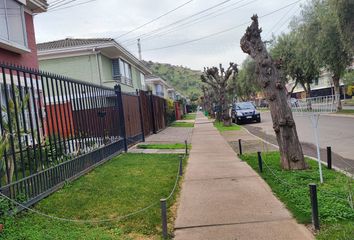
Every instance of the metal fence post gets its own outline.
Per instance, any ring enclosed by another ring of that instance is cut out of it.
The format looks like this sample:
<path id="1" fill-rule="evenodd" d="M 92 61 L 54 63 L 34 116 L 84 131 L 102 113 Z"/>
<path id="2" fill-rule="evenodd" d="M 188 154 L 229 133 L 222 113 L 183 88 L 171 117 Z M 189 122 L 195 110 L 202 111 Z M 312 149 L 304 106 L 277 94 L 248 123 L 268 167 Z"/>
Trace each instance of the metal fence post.
<path id="1" fill-rule="evenodd" d="M 259 170 L 261 174 L 263 172 L 262 159 L 261 152 L 257 152 L 258 158 Z"/>
<path id="2" fill-rule="evenodd" d="M 118 103 L 119 118 L 121 127 L 121 134 L 123 135 L 124 147 L 125 152 L 129 151 L 128 150 L 127 139 L 126 135 L 125 122 L 123 105 L 123 101 L 121 89 L 121 86 L 117 84 L 118 85 L 115 85 L 114 89 L 117 97 Z"/>
<path id="3" fill-rule="evenodd" d="M 238 139 L 239 150 L 239 154 L 241 157 L 242 153 L 242 148 L 241 139 Z"/>
<path id="4" fill-rule="evenodd" d="M 150 91 L 149 94 L 151 109 L 152 126 L 153 130 L 153 134 L 156 134 L 157 132 L 156 128 L 155 115 L 154 103 L 152 91 Z"/>
<path id="5" fill-rule="evenodd" d="M 309 184 L 310 196 L 312 212 L 312 222 L 315 230 L 319 230 L 320 229 L 319 218 L 318 208 L 317 193 L 317 189 L 316 184 Z"/>
<path id="6" fill-rule="evenodd" d="M 137 88 L 136 91 L 138 99 L 139 109 L 140 120 L 142 135 L 142 141 L 145 142 L 144 126 L 142 112 L 141 101 L 140 92 Z"/>
<path id="7" fill-rule="evenodd" d="M 332 169 L 332 153 L 331 148 L 329 145 L 327 148 L 327 167 L 328 169 Z"/>
<path id="8" fill-rule="evenodd" d="M 161 207 L 161 213 L 162 227 L 162 231 L 163 239 L 167 239 L 168 237 L 167 220 L 167 212 L 166 199 L 160 199 Z"/>

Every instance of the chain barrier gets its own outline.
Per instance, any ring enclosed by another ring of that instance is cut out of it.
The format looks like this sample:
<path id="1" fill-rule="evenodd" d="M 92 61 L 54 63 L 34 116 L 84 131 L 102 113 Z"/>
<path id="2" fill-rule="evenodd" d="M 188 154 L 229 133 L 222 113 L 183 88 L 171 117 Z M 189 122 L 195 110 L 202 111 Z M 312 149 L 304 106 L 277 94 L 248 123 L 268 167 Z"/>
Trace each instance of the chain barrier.
<path id="1" fill-rule="evenodd" d="M 296 186 L 282 179 L 270 168 L 265 159 L 267 158 L 267 155 L 265 155 L 265 157 L 263 160 L 264 164 L 271 174 L 280 182 L 290 187 L 295 189 L 299 189 L 303 187 Z M 352 204 L 350 203 L 351 197 L 349 194 L 348 198 L 349 199 L 347 199 L 340 197 L 337 196 L 332 193 L 319 189 L 318 194 L 321 195 L 326 195 L 340 201 L 344 201 L 345 202 L 352 208 Z M 262 141 L 263 146 L 263 151 L 264 149 L 267 154 L 269 152 L 268 148 L 268 144 L 265 142 L 266 141 L 266 134 L 264 134 L 265 140 L 264 142 L 260 139 L 261 143 Z"/>
<path id="2" fill-rule="evenodd" d="M 34 213 L 43 217 L 51 219 L 65 222 L 84 223 L 101 223 L 108 222 L 119 221 L 148 210 L 153 207 L 161 203 L 158 201 L 138 210 L 125 215 L 114 218 L 100 219 L 95 220 L 89 219 L 88 220 L 72 219 L 54 216 L 47 214 L 41 212 L 32 208 L 30 208 L 12 199 L 0 192 L 0 196 L 4 199 L 6 199 L 15 205 L 24 209 L 30 212 Z M 166 199 L 166 200 L 170 199 L 173 195 L 177 187 L 179 178 L 179 165 L 178 167 L 176 181 L 175 180 L 174 186 L 172 190 Z M 187 154 L 184 154 L 183 159 L 185 159 L 186 155 Z"/>

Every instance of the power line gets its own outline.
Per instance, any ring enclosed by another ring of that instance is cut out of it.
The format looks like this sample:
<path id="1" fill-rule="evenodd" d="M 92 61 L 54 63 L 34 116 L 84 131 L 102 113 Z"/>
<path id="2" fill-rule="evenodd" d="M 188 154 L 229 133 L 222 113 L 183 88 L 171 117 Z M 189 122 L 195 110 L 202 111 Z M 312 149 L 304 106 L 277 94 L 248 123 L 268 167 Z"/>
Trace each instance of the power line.
<path id="1" fill-rule="evenodd" d="M 241 0 L 233 4 L 224 7 L 211 13 L 207 14 L 188 22 L 184 23 L 173 28 L 163 32 L 159 34 L 153 34 L 144 38 L 144 40 L 152 39 L 158 37 L 160 37 L 179 30 L 182 27 L 186 27 L 191 26 L 197 23 L 203 22 L 203 21 L 211 19 L 232 11 L 236 10 L 253 3 L 259 0 L 254 0 L 246 3 L 244 4 L 220 13 L 218 14 L 214 14 L 224 9 L 237 4 L 244 1 L 245 0 Z M 133 44 L 131 44 L 126 45 L 129 46 Z"/>
<path id="2" fill-rule="evenodd" d="M 296 7 L 295 5 L 287 11 L 280 17 L 279 21 L 276 22 L 270 29 L 266 37 L 265 37 L 266 39 L 269 38 L 272 33 L 272 32 L 279 23 L 281 23 L 282 20 Z M 282 26 L 288 22 L 289 18 L 284 22 L 283 22 L 278 29 L 279 30 Z M 300 7 L 297 7 L 296 11 L 289 17 L 291 18 L 296 14 L 297 10 Z"/>
<path id="3" fill-rule="evenodd" d="M 190 3 L 195 0 L 191 0 L 189 1 L 184 3 L 169 11 L 149 21 L 131 30 L 116 37 L 114 38 L 118 38 L 117 39 L 127 35 L 139 29 L 140 29 L 145 26 L 160 19 L 165 16 L 177 10 Z"/>
<path id="4" fill-rule="evenodd" d="M 248 22 L 245 22 L 218 32 L 213 33 L 202 37 L 186 41 L 170 45 L 162 47 L 150 49 L 145 50 L 145 52 L 149 51 L 153 51 L 158 50 L 169 48 L 184 45 L 190 43 L 196 42 L 202 40 L 228 32 L 238 28 L 247 24 L 251 23 L 251 21 L 246 21 Z M 291 3 L 287 5 L 268 13 L 259 17 L 259 18 L 263 18 L 273 14 L 282 10 L 299 2 L 303 0 L 298 0 L 296 1 Z"/>
<path id="5" fill-rule="evenodd" d="M 52 10 L 51 8 L 49 11 L 46 12 L 52 12 L 61 10 L 70 8 L 78 6 L 92 2 L 93 2 L 98 0 L 87 0 L 89 1 L 82 2 L 68 6 L 55 9 Z"/>
<path id="6" fill-rule="evenodd" d="M 78 1 L 76 0 L 71 0 L 67 1 L 63 1 L 65 2 L 62 1 L 59 3 L 53 5 L 55 6 L 51 5 L 53 6 L 48 8 L 51 10 L 58 8 L 62 6 L 64 6 L 71 3 Z"/>
<path id="7" fill-rule="evenodd" d="M 136 36 L 138 37 L 133 38 L 134 40 L 137 38 L 142 38 L 147 35 L 161 30 L 179 23 L 191 18 L 199 15 L 212 9 L 220 6 L 229 2 L 233 0 L 226 0 L 222 2 L 221 2 L 203 10 L 186 17 L 169 24 L 166 25 L 158 28 L 150 32 L 143 34 Z M 129 39 L 124 41 L 121 43 L 127 42 L 132 40 L 133 39 Z"/>

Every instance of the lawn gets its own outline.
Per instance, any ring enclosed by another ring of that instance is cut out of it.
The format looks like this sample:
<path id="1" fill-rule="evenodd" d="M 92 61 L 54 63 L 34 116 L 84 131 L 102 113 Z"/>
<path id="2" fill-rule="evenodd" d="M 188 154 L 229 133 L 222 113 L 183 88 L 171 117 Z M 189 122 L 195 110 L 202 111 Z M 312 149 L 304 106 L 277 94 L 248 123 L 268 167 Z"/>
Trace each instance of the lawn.
<path id="1" fill-rule="evenodd" d="M 186 122 L 173 122 L 171 125 L 171 127 L 189 127 L 193 128 L 194 127 L 194 123 Z"/>
<path id="2" fill-rule="evenodd" d="M 187 114 L 183 116 L 183 120 L 195 120 L 196 116 L 196 113 L 190 113 L 188 114 Z"/>
<path id="3" fill-rule="evenodd" d="M 185 144 L 181 143 L 176 143 L 172 144 L 140 144 L 136 147 L 138 148 L 143 149 L 185 149 Z M 192 148 L 191 147 L 191 144 L 187 144 L 188 149 Z"/>
<path id="4" fill-rule="evenodd" d="M 279 153 L 277 152 L 262 153 L 264 162 L 263 173 L 260 174 L 269 185 L 273 191 L 292 213 L 298 222 L 305 224 L 311 224 L 311 212 L 308 183 L 317 183 L 319 211 L 321 226 L 321 230 L 316 236 L 317 239 L 326 240 L 340 239 L 341 240 L 350 240 L 354 239 L 354 211 L 351 207 L 348 198 L 350 192 L 354 193 L 353 184 L 353 180 L 341 173 L 327 169 L 323 166 L 324 185 L 319 183 L 319 175 L 317 162 L 307 159 L 310 169 L 302 171 L 282 171 L 280 166 Z M 254 169 L 258 172 L 258 163 L 256 154 L 247 154 L 240 157 L 245 161 Z"/>
<path id="5" fill-rule="evenodd" d="M 233 124 L 230 126 L 225 126 L 224 127 L 223 122 L 216 121 L 215 120 L 214 125 L 220 132 L 229 131 L 236 131 L 241 129 L 241 127 L 239 125 Z"/>
<path id="6" fill-rule="evenodd" d="M 115 158 L 75 181 L 67 184 L 60 190 L 40 202 L 35 206 L 36 210 L 58 217 L 84 220 L 91 219 L 95 220 L 116 218 L 138 210 L 155 203 L 152 208 L 135 215 L 119 221 L 106 222 L 97 224 L 92 223 L 88 224 L 67 222 L 48 219 L 32 213 L 23 212 L 14 217 L 8 217 L 1 220 L 5 223 L 3 233 L 0 234 L 0 239 L 64 239 L 93 239 L 160 239 L 161 234 L 160 199 L 169 195 L 174 185 L 179 164 L 179 155 L 173 154 L 124 154 Z M 176 196 L 176 192 L 168 202 L 169 207 L 173 206 Z M 170 208 L 168 214 L 171 221 L 172 208 Z"/>
<path id="7" fill-rule="evenodd" d="M 343 109 L 337 112 L 339 114 L 354 114 L 354 109 Z"/>

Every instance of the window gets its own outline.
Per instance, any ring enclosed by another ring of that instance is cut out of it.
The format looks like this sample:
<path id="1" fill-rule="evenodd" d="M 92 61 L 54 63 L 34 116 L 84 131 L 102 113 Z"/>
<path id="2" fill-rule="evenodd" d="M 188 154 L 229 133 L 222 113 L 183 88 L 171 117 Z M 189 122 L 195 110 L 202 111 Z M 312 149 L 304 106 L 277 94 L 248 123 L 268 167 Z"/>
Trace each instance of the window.
<path id="1" fill-rule="evenodd" d="M 314 83 L 316 86 L 319 85 L 319 78 L 316 78 L 314 82 Z"/>
<path id="2" fill-rule="evenodd" d="M 156 84 L 156 95 L 159 96 L 164 97 L 164 95 L 163 86 L 160 84 Z"/>
<path id="3" fill-rule="evenodd" d="M 26 34 L 25 27 L 24 14 L 24 10 L 21 4 L 14 0 L 0 0 L 0 41 L 13 45 L 19 45 L 27 48 Z"/>
<path id="4" fill-rule="evenodd" d="M 123 60 L 121 59 L 113 59 L 112 62 L 113 79 L 125 84 L 130 85 L 132 85 L 132 80 L 131 65 Z"/>

